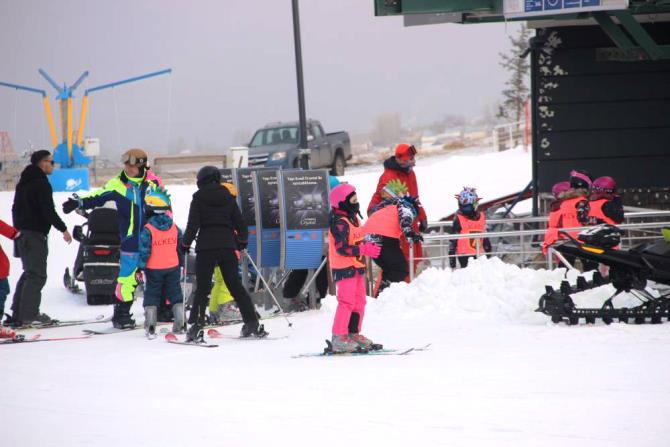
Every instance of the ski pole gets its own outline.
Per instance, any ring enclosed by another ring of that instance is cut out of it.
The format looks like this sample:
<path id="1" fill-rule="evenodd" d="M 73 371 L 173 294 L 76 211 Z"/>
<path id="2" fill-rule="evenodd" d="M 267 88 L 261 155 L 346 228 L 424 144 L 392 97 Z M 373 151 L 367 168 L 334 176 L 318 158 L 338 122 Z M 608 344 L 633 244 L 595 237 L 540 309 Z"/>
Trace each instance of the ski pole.
<path id="1" fill-rule="evenodd" d="M 292 327 L 292 324 L 286 315 L 274 294 L 273 293 L 270 287 L 263 277 L 260 271 L 246 249 L 243 251 L 247 258 L 250 262 L 268 291 L 272 298 L 275 303 L 286 320 L 289 327 Z"/>
<path id="2" fill-rule="evenodd" d="M 186 325 L 186 304 L 187 300 L 186 295 L 186 289 L 187 271 L 188 255 L 188 251 L 184 251 L 184 265 L 183 269 L 182 290 L 183 299 L 182 308 L 182 320 L 185 327 Z"/>

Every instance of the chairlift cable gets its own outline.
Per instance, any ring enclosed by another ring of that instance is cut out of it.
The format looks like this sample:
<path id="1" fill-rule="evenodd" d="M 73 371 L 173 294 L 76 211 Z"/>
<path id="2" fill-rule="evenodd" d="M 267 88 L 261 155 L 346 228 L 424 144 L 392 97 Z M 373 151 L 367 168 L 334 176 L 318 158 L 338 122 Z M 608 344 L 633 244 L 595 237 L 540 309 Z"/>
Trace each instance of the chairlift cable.
<path id="1" fill-rule="evenodd" d="M 119 118 L 118 107 L 118 103 L 117 99 L 116 88 L 112 86 L 113 95 L 114 99 L 115 119 L 116 124 L 117 142 L 117 148 L 119 152 L 122 151 L 121 143 L 120 130 Z"/>
<path id="2" fill-rule="evenodd" d="M 170 74 L 168 82 L 168 96 L 167 119 L 167 130 L 165 151 L 168 153 L 170 152 L 171 124 L 171 119 L 172 97 L 172 74 Z"/>

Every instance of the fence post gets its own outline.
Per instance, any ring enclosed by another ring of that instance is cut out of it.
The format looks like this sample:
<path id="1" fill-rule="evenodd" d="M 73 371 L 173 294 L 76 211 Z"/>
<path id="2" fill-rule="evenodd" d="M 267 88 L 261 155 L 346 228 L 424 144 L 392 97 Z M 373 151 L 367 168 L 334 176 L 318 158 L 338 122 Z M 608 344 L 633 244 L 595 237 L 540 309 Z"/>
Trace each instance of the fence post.
<path id="1" fill-rule="evenodd" d="M 408 242 L 409 248 L 409 272 L 410 282 L 412 282 L 414 278 L 414 244 L 413 240 L 410 239 Z"/>

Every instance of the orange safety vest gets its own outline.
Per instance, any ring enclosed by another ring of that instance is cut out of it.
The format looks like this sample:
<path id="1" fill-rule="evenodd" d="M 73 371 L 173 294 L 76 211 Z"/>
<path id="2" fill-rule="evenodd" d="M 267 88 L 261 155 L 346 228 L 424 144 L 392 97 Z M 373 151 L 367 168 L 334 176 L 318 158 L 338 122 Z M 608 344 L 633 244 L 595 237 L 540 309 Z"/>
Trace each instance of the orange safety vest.
<path id="1" fill-rule="evenodd" d="M 485 232 L 486 224 L 485 214 L 481 212 L 478 220 L 472 220 L 461 214 L 457 214 L 457 217 L 461 226 L 461 234 L 476 233 L 481 233 Z M 476 255 L 477 251 L 476 238 L 470 239 L 463 238 L 457 240 L 456 252 L 460 255 Z M 480 249 L 480 253 L 484 253 L 483 239 L 479 238 Z"/>
<path id="2" fill-rule="evenodd" d="M 559 211 L 560 213 L 558 228 L 566 228 L 583 227 L 582 223 L 577 219 L 576 204 L 587 199 L 584 197 L 577 197 L 575 198 L 565 199 L 561 204 Z M 578 237 L 579 231 L 568 231 L 569 234 L 576 239 Z"/>
<path id="3" fill-rule="evenodd" d="M 363 230 L 364 234 L 374 234 L 398 239 L 402 234 L 402 229 L 400 228 L 397 205 L 388 205 L 376 211 L 371 215 L 369 217 L 363 226 Z"/>
<path id="4" fill-rule="evenodd" d="M 168 230 L 160 230 L 150 224 L 145 225 L 150 231 L 152 239 L 150 256 L 146 265 L 146 269 L 166 269 L 173 268 L 179 265 L 178 248 L 177 249 L 178 239 L 178 232 L 177 227 L 174 223 Z"/>
<path id="5" fill-rule="evenodd" d="M 549 213 L 548 225 L 545 233 L 542 251 L 546 255 L 549 246 L 555 243 L 557 240 L 565 238 L 563 235 L 559 235 L 558 228 L 559 230 L 560 216 L 560 208 Z"/>
<path id="6" fill-rule="evenodd" d="M 330 269 L 343 269 L 351 267 L 356 268 L 363 268 L 365 265 L 361 256 L 357 257 L 353 256 L 345 256 L 338 253 L 335 247 L 335 240 L 332 234 L 329 231 L 329 240 L 328 242 Z M 354 246 L 363 240 L 364 234 L 361 227 L 356 226 L 347 218 L 341 219 L 349 225 L 348 244 Z"/>
<path id="7" fill-rule="evenodd" d="M 612 219 L 605 215 L 602 209 L 603 205 L 609 200 L 607 199 L 599 199 L 595 200 L 589 202 L 590 207 L 589 216 L 590 217 L 596 218 L 608 224 L 613 225 L 617 225 Z"/>

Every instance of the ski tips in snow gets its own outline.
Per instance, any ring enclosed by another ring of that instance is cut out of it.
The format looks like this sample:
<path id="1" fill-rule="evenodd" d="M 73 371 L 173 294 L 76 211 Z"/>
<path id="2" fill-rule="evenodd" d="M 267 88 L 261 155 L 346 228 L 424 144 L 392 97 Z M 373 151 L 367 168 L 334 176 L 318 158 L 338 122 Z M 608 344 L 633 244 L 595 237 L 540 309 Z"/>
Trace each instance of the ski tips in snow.
<path id="1" fill-rule="evenodd" d="M 174 333 L 170 332 L 165 335 L 165 339 L 168 343 L 181 345 L 188 346 L 196 346 L 200 347 L 211 348 L 218 347 L 218 344 L 212 344 L 205 342 L 195 342 L 183 341 L 178 338 Z"/>
<path id="2" fill-rule="evenodd" d="M 70 337 L 48 338 L 42 338 L 41 334 L 37 334 L 27 337 L 21 334 L 17 334 L 14 338 L 2 340 L 0 341 L 0 345 L 7 345 L 37 342 L 60 341 L 73 340 L 77 340 L 86 339 L 91 337 L 91 335 L 74 336 Z"/>
<path id="3" fill-rule="evenodd" d="M 332 343 L 328 340 L 326 340 L 327 346 L 322 353 L 308 353 L 293 355 L 292 358 L 321 357 L 335 357 L 358 356 L 368 356 L 391 355 L 407 355 L 413 352 L 418 352 L 427 350 L 432 345 L 430 343 L 420 347 L 413 347 L 402 349 L 385 349 L 387 348 L 376 350 L 362 350 L 350 352 L 338 352 L 332 351 Z"/>
<path id="4" fill-rule="evenodd" d="M 212 328 L 207 331 L 207 335 L 211 338 L 235 339 L 240 340 L 276 340 L 285 339 L 289 337 L 288 335 L 280 336 L 276 336 L 266 335 L 261 337 L 255 336 L 242 337 L 242 336 L 224 334 L 213 328 Z"/>

